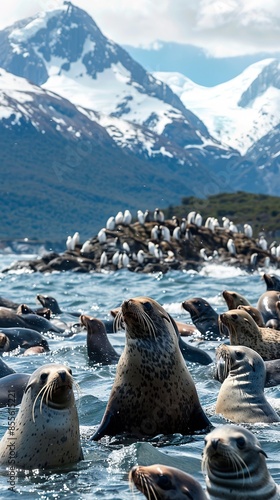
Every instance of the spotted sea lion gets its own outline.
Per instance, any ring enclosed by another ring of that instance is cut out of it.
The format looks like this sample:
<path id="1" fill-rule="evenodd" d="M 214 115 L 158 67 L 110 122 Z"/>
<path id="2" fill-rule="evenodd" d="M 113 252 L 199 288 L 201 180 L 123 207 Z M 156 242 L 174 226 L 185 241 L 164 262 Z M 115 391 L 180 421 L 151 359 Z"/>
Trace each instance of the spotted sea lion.
<path id="1" fill-rule="evenodd" d="M 240 305 L 250 306 L 251 305 L 248 301 L 247 299 L 237 292 L 233 291 L 223 290 L 222 294 L 227 304 L 229 310 L 234 309 L 238 309 L 236 308 Z"/>
<path id="2" fill-rule="evenodd" d="M 83 458 L 80 441 L 79 424 L 73 389 L 73 377 L 70 369 L 63 365 L 57 364 L 47 364 L 37 369 L 29 378 L 22 400 L 19 411 L 12 426 L 8 429 L 0 442 L 0 464 L 5 465 L 13 458 L 14 467 L 29 469 L 40 469 L 57 467 L 75 463 Z"/>
<path id="3" fill-rule="evenodd" d="M 185 301 L 182 303 L 182 307 L 189 313 L 194 324 L 198 331 L 206 338 L 211 339 L 221 338 L 221 334 L 218 321 L 219 315 L 205 299 L 195 297 Z"/>
<path id="4" fill-rule="evenodd" d="M 223 363 L 218 364 L 218 370 L 224 369 L 225 377 L 218 395 L 216 405 L 216 413 L 222 414 L 226 418 L 236 423 L 253 422 L 263 422 L 267 423 L 280 421 L 279 417 L 275 411 L 265 398 L 264 391 L 264 386 L 266 374 L 264 361 L 259 354 L 250 348 L 243 346 L 235 346 L 221 345 L 216 352 L 217 361 L 223 359 Z"/>
<path id="5" fill-rule="evenodd" d="M 87 332 L 87 350 L 89 359 L 95 363 L 114 364 L 118 362 L 120 356 L 115 350 L 109 340 L 107 336 L 106 329 L 104 323 L 100 320 L 96 318 L 89 316 L 85 315 L 81 315 L 80 320 L 81 324 L 86 328 Z"/>
<path id="6" fill-rule="evenodd" d="M 159 464 L 155 464 L 148 466 L 134 466 L 129 473 L 129 481 L 150 500 L 155 499 L 160 500 L 183 499 L 208 500 L 201 486 L 195 478 L 188 474 L 176 468 Z"/>
<path id="7" fill-rule="evenodd" d="M 179 348 L 175 322 L 156 301 L 148 297 L 136 297 L 123 302 L 119 319 L 124 322 L 126 329 L 126 343 L 116 369 L 116 375 L 106 409 L 100 425 L 92 437 L 93 440 L 98 440 L 105 435 L 114 435 L 125 432 L 138 436 L 154 436 L 160 433 L 167 434 L 178 433 L 189 434 L 199 430 L 203 431 L 211 425 L 201 406 L 194 383 Z"/>
<path id="8" fill-rule="evenodd" d="M 275 483 L 268 470 L 265 459 L 267 456 L 256 437 L 249 430 L 237 425 L 232 424 L 230 425 L 225 425 L 216 428 L 206 436 L 202 462 L 202 467 L 206 474 L 206 489 L 210 499 L 247 500 L 251 499 L 260 500 L 268 499 L 273 500 L 279 500 L 280 496 L 279 486 Z"/>
<path id="9" fill-rule="evenodd" d="M 258 326 L 250 315 L 244 310 L 234 309 L 220 315 L 220 321 L 227 326 L 229 331 L 230 343 L 232 345 L 243 345 L 251 348 L 258 352 L 264 360 L 280 359 L 280 338 L 278 330 L 273 330 L 269 328 L 262 328 Z"/>

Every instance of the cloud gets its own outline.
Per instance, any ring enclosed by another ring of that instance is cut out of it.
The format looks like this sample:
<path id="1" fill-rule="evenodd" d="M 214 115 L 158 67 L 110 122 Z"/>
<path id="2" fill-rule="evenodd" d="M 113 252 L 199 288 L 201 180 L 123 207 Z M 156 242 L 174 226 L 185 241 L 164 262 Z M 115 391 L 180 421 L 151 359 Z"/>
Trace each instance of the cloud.
<path id="1" fill-rule="evenodd" d="M 280 51 L 280 17 L 279 0 L 162 0 L 158 2 L 151 0 L 143 0 L 136 2 L 129 0 L 84 0 L 72 0 L 75 4 L 84 9 L 92 16 L 106 36 L 121 44 L 130 44 L 135 46 L 151 44 L 156 40 L 171 41 L 196 45 L 203 48 L 213 55 L 222 56 L 248 54 L 258 52 L 273 52 Z M 62 0 L 9 0 L 8 4 L 2 10 L 0 24 L 0 29 L 20 18 L 32 15 L 42 10 L 58 7 L 62 4 Z"/>

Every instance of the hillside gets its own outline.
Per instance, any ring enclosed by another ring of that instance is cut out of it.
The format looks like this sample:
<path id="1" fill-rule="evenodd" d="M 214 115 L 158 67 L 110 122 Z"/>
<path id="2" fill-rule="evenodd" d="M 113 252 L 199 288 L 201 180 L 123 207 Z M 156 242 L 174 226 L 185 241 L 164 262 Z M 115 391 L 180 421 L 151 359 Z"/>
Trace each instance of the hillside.
<path id="1" fill-rule="evenodd" d="M 190 211 L 194 210 L 200 213 L 205 221 L 208 216 L 217 217 L 221 225 L 223 216 L 227 217 L 236 224 L 243 225 L 245 223 L 252 225 L 254 238 L 258 237 L 259 232 L 263 232 L 272 239 L 276 238 L 280 239 L 280 198 L 276 196 L 272 196 L 260 194 L 253 194 L 239 191 L 236 193 L 223 193 L 208 197 L 207 199 L 202 199 L 194 197 L 184 197 L 182 200 L 182 205 L 176 206 L 169 206 L 165 211 L 166 217 L 169 218 L 175 215 L 179 217 L 185 217 Z"/>

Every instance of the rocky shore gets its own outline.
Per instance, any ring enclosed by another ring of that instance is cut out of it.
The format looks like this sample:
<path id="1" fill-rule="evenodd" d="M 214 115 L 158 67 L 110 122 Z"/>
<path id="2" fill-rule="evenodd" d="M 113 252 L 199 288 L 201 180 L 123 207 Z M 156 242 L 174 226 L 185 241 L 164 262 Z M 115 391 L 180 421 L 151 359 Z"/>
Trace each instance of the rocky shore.
<path id="1" fill-rule="evenodd" d="M 61 253 L 51 252 L 30 260 L 19 260 L 1 272 L 21 270 L 46 273 L 62 271 L 89 272 L 116 271 L 124 267 L 133 272 L 147 273 L 156 272 L 166 273 L 169 269 L 182 270 L 194 270 L 199 271 L 202 267 L 211 262 L 233 266 L 237 266 L 250 272 L 258 268 L 265 268 L 269 265 L 279 268 L 280 259 L 275 250 L 277 244 L 266 249 L 261 247 L 261 241 L 247 236 L 242 232 L 233 231 L 218 224 L 211 225 L 206 222 L 204 226 L 193 223 L 185 223 L 183 231 L 181 222 L 174 216 L 172 220 L 128 223 L 115 223 L 114 229 L 104 228 L 100 230 L 98 234 L 83 244 L 80 244 L 78 232 L 67 245 L 67 250 Z"/>

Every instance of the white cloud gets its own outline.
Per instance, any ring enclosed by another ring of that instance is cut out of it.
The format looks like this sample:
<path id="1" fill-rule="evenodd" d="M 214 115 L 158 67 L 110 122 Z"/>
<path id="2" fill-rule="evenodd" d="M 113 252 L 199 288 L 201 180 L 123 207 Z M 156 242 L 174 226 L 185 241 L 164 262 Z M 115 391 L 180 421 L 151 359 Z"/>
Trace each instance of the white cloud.
<path id="1" fill-rule="evenodd" d="M 130 0 L 72 0 L 75 4 L 84 9 L 92 16 L 106 36 L 121 44 L 146 45 L 158 40 L 173 41 L 192 44 L 205 48 L 209 53 L 219 56 L 245 54 L 263 51 L 280 51 L 280 17 L 279 0 L 162 0 L 158 2 L 151 0 L 142 0 L 138 2 Z M 62 0 L 10 0 L 1 10 L 0 29 L 18 19 L 32 15 L 39 11 L 57 7 L 62 4 Z"/>

